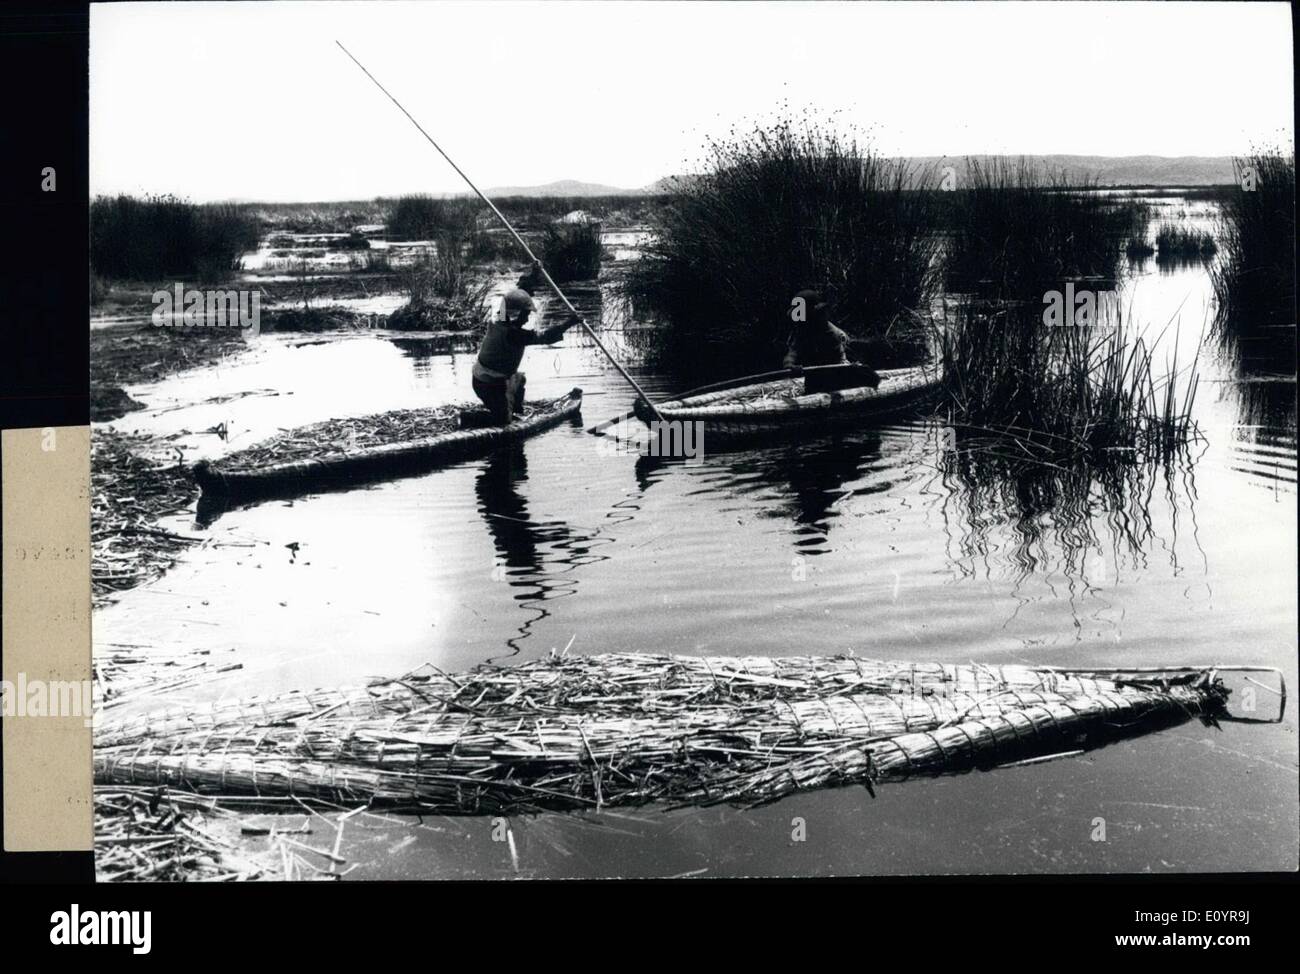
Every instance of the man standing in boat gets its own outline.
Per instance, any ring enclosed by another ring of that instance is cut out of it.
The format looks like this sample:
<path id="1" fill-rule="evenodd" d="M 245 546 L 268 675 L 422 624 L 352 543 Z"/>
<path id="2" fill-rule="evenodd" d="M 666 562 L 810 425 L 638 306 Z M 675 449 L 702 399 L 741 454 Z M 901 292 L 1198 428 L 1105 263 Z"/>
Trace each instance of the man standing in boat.
<path id="1" fill-rule="evenodd" d="M 567 330 L 580 320 L 573 314 L 563 323 L 538 331 L 524 327 L 536 305 L 528 291 L 516 287 L 505 296 L 500 314 L 489 323 L 472 370 L 472 386 L 476 394 L 492 414 L 493 422 L 506 426 L 523 407 L 526 376 L 517 371 L 527 346 L 542 344 L 549 345 L 559 340 Z"/>
<path id="2" fill-rule="evenodd" d="M 855 384 L 877 386 L 880 377 L 861 360 L 862 343 L 854 339 L 830 321 L 827 314 L 827 306 L 820 293 L 814 290 L 804 290 L 797 293 L 791 301 L 790 315 L 794 324 L 782 366 L 787 369 L 840 365 L 847 365 L 852 361 L 862 366 Z"/>

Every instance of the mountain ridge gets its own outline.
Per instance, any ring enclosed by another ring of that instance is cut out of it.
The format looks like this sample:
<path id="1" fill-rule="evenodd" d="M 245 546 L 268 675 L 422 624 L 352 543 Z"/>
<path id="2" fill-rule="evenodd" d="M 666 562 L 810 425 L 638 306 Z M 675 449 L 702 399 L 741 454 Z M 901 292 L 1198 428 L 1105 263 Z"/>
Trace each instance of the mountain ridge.
<path id="1" fill-rule="evenodd" d="M 1000 157 L 989 154 L 975 154 L 970 156 L 895 156 L 886 158 L 923 166 L 951 163 L 959 168 L 969 158 L 985 161 L 995 158 L 1024 159 L 1035 164 L 1091 178 L 1104 186 L 1195 186 L 1230 185 L 1235 182 L 1232 156 L 1162 156 L 1149 154 L 1128 156 L 1113 156 L 1062 154 L 1029 154 Z M 666 192 L 674 180 L 691 178 L 687 173 L 664 177 L 640 188 L 626 188 L 567 179 L 536 186 L 496 187 L 487 191 L 489 196 L 575 197 L 621 195 L 652 195 Z"/>
<path id="2" fill-rule="evenodd" d="M 1235 184 L 1232 156 L 1160 156 L 1156 155 L 1104 156 L 1061 154 L 1029 154 L 998 157 L 983 153 L 969 156 L 982 161 L 994 158 L 1024 159 L 1040 165 L 1090 177 L 1103 186 L 1206 186 Z M 629 188 L 572 179 L 563 179 L 531 186 L 496 186 L 486 190 L 488 197 L 559 197 L 638 196 L 663 194 L 674 180 L 694 178 L 689 174 L 677 174 L 663 177 L 643 187 Z M 959 174 L 967 156 L 892 156 L 890 160 L 902 160 L 920 166 L 952 164 Z M 427 194 L 442 198 L 466 197 L 469 192 Z M 220 202 L 266 202 L 254 200 L 231 199 Z M 383 194 L 383 198 L 390 199 L 402 194 Z"/>

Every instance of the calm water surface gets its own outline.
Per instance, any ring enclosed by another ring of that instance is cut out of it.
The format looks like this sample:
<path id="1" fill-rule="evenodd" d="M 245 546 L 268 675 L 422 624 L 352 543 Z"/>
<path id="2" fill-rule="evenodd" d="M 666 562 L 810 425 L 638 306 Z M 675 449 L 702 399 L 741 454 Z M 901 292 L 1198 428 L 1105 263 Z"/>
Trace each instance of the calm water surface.
<path id="1" fill-rule="evenodd" d="M 1297 680 L 1295 388 L 1204 336 L 1211 298 L 1205 267 L 1161 268 L 1148 261 L 1124 287 L 1131 328 L 1169 328 L 1161 345 L 1186 363 L 1200 350 L 1199 420 L 1207 438 L 1185 468 L 1118 484 L 1044 476 L 989 480 L 988 471 L 953 463 L 934 424 L 920 419 L 856 433 L 726 450 L 709 446 L 698 465 L 610 453 L 580 426 L 563 427 L 489 458 L 398 482 L 227 512 L 205 529 L 210 539 L 164 576 L 95 614 L 95 643 L 231 650 L 244 667 L 184 697 L 193 701 L 394 676 L 430 661 L 448 670 L 541 657 L 555 649 L 733 655 L 856 654 L 900 659 L 1093 666 L 1260 664 L 1281 666 L 1292 688 Z M 485 819 L 360 817 L 349 823 L 343 850 L 361 878 L 636 875 L 756 875 L 1294 869 L 1297 856 L 1297 742 L 1294 704 L 1282 725 L 1192 724 L 1049 764 L 880 787 L 835 789 L 795 796 L 764 809 L 545 815 L 512 819 L 519 871 Z M 381 335 L 265 337 L 251 353 L 224 366 L 129 391 L 151 407 L 113 425 L 173 437 L 189 461 L 243 447 L 281 429 L 333 417 L 469 400 L 471 355 L 425 339 Z M 530 350 L 525 363 L 531 397 L 583 388 L 585 427 L 630 410 L 631 395 L 591 346 L 572 334 L 562 348 Z M 641 374 L 652 396 L 678 391 L 666 377 Z M 804 818 L 807 842 L 791 841 L 794 818 Z M 203 432 L 225 423 L 228 440 Z M 1104 818 L 1106 841 L 1091 841 Z"/>

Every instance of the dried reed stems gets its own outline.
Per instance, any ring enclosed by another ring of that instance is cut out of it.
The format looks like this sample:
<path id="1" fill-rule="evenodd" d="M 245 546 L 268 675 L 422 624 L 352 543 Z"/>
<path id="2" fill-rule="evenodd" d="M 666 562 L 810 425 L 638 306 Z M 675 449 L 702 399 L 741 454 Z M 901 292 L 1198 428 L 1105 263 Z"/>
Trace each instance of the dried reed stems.
<path id="1" fill-rule="evenodd" d="M 215 795 L 357 801 L 452 814 L 489 814 L 658 802 L 751 804 L 770 801 L 802 788 L 969 770 L 1097 744 L 1197 716 L 1211 719 L 1222 710 L 1228 691 L 1208 673 L 1169 677 L 1063 673 L 1021 666 L 944 665 L 836 658 L 701 658 L 615 654 L 586 657 L 559 655 L 510 668 L 485 667 L 455 675 L 429 670 L 361 689 L 292 694 L 216 705 L 198 713 L 170 712 L 104 726 L 97 735 L 95 781 L 108 785 L 163 785 Z"/>

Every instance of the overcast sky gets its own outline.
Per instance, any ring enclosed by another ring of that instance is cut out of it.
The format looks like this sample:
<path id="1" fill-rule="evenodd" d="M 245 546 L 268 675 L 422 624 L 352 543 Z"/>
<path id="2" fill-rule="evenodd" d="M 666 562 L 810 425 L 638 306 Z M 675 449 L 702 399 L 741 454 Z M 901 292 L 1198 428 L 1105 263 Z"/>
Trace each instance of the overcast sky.
<path id="1" fill-rule="evenodd" d="M 173 192 L 195 199 L 322 200 L 464 190 L 456 175 L 332 42 L 341 39 L 482 187 L 539 184 L 565 178 L 636 188 L 692 167 L 705 136 L 773 114 L 784 101 L 796 115 L 808 107 L 869 132 L 886 154 L 1051 153 L 1102 155 L 1230 155 L 1259 142 L 1293 141 L 1291 15 L 1286 3 L 931 3 L 282 2 L 278 3 L 104 4 L 91 7 L 91 192 Z"/>

